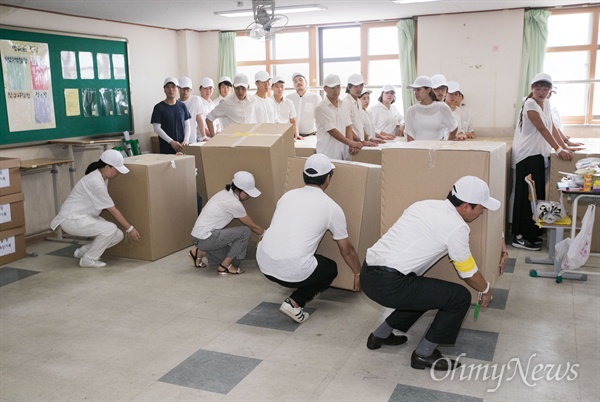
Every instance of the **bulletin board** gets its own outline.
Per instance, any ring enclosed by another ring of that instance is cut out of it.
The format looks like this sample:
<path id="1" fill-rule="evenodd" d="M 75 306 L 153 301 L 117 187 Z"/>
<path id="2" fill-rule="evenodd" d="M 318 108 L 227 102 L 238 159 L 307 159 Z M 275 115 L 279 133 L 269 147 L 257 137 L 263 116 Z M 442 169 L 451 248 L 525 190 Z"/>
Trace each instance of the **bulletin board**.
<path id="1" fill-rule="evenodd" d="M 125 131 L 134 132 L 131 104 L 128 58 L 128 43 L 126 39 L 53 32 L 0 26 L 0 80 L 2 87 L 0 98 L 0 145 L 16 144 L 85 136 L 104 136 Z"/>

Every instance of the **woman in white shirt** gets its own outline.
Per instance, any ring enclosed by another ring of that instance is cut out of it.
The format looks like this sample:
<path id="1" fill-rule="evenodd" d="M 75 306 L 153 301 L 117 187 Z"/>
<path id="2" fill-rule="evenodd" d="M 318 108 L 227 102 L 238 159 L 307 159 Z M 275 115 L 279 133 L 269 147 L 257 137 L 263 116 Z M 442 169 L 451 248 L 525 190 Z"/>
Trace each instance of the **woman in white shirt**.
<path id="1" fill-rule="evenodd" d="M 370 103 L 370 95 L 372 91 L 365 88 L 362 92 L 358 99 L 361 105 L 361 115 L 363 122 L 365 132 L 368 136 L 368 138 L 374 138 L 375 134 L 375 126 L 371 112 L 368 108 Z"/>
<path id="2" fill-rule="evenodd" d="M 84 177 L 78 181 L 62 206 L 58 214 L 51 222 L 51 227 L 54 231 L 59 225 L 66 232 L 75 236 L 88 237 L 94 237 L 93 241 L 75 250 L 74 257 L 79 259 L 79 267 L 103 267 L 107 265 L 99 259 L 106 249 L 119 243 L 124 237 L 123 232 L 113 223 L 105 220 L 98 215 L 105 209 L 113 215 L 117 222 L 124 227 L 129 238 L 135 241 L 139 241 L 141 237 L 138 231 L 130 224 L 116 207 L 107 190 L 108 180 L 113 179 L 119 175 L 128 173 L 129 169 L 125 167 L 122 155 L 117 150 L 108 150 L 103 152 L 99 160 L 90 164 L 87 168 Z"/>
<path id="3" fill-rule="evenodd" d="M 234 176 L 231 184 L 227 185 L 224 189 L 214 195 L 203 208 L 195 223 L 191 234 L 195 248 L 188 252 L 197 268 L 203 267 L 202 257 L 206 256 L 210 265 L 218 265 L 217 273 L 220 275 L 241 274 L 245 272 L 240 266 L 241 261 L 245 258 L 247 246 L 252 232 L 262 235 L 265 230 L 252 221 L 242 204 L 251 197 L 256 199 L 261 193 L 256 187 L 253 175 L 245 171 L 238 171 Z M 226 227 L 235 217 L 246 226 Z"/>
<path id="4" fill-rule="evenodd" d="M 432 88 L 433 83 L 430 77 L 424 76 L 419 76 L 409 88 L 413 88 L 415 97 L 418 103 L 412 106 L 407 110 L 405 120 L 405 133 L 407 141 L 420 140 L 442 140 L 448 132 L 448 140 L 454 140 L 458 125 L 449 107 L 443 102 L 438 101 Z"/>
<path id="5" fill-rule="evenodd" d="M 396 135 L 400 133 L 399 128 L 402 118 L 398 110 L 393 104 L 395 101 L 395 90 L 393 86 L 388 84 L 383 86 L 382 91 L 377 104 L 375 104 L 371 110 L 375 127 L 376 137 L 385 140 L 393 140 Z"/>

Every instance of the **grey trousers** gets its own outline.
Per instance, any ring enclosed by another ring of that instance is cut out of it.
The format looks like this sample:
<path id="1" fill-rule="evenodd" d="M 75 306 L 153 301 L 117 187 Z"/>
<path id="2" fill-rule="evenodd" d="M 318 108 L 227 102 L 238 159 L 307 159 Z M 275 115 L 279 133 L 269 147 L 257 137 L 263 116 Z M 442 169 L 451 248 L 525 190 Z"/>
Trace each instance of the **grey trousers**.
<path id="1" fill-rule="evenodd" d="M 213 231 L 210 237 L 206 239 L 199 239 L 192 236 L 194 245 L 199 249 L 206 252 L 209 265 L 214 266 L 220 265 L 225 258 L 229 257 L 233 259 L 232 264 L 237 267 L 245 257 L 247 248 L 251 234 L 251 230 L 246 226 L 238 226 Z"/>

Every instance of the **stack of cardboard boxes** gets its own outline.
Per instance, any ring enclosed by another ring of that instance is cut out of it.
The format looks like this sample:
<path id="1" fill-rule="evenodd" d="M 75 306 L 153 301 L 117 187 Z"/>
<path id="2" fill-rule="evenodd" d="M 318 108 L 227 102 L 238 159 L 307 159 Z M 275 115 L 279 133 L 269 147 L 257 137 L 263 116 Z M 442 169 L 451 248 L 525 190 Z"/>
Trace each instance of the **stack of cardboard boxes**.
<path id="1" fill-rule="evenodd" d="M 0 266 L 26 257 L 25 239 L 24 196 L 22 191 L 20 169 L 20 160 L 13 158 L 4 158 L 0 157 Z"/>

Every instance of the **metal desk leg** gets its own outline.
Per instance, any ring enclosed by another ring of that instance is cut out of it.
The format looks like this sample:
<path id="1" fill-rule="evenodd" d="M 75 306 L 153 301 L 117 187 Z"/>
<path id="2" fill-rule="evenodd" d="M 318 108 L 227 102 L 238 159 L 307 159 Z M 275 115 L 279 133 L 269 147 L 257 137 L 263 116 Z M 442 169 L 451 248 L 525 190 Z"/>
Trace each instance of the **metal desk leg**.
<path id="1" fill-rule="evenodd" d="M 73 189 L 75 185 L 75 174 L 76 170 L 75 166 L 74 157 L 73 145 L 67 145 L 69 158 L 71 161 L 69 164 L 69 172 L 71 189 Z"/>
<path id="2" fill-rule="evenodd" d="M 556 244 L 557 240 L 562 241 L 564 229 L 560 228 L 557 229 L 550 229 L 549 237 L 549 253 L 547 258 L 534 258 L 526 257 L 525 262 L 531 264 L 537 264 L 554 265 L 555 261 L 555 251 L 551 245 Z"/>
<path id="3" fill-rule="evenodd" d="M 550 246 L 549 255 L 547 259 L 535 259 L 527 257 L 526 260 L 527 263 L 532 263 L 553 265 L 553 272 L 538 271 L 532 268 L 529 272 L 531 277 L 555 278 L 558 283 L 562 282 L 562 279 L 567 279 L 585 281 L 587 280 L 587 275 L 578 273 L 571 272 L 565 273 L 561 276 L 560 274 L 561 270 L 561 260 L 556 258 L 554 247 Z M 551 229 L 549 244 L 552 245 L 562 241 L 564 234 L 564 228 L 558 228 L 556 229 Z"/>
<path id="4" fill-rule="evenodd" d="M 58 174 L 58 165 L 53 164 L 51 170 L 53 185 L 54 201 L 55 211 L 55 215 L 58 215 L 60 208 L 59 192 L 57 176 Z M 55 230 L 57 237 L 55 238 L 47 238 L 46 240 L 61 242 L 72 243 L 76 244 L 79 241 L 64 238 L 62 230 L 60 226 Z"/>

